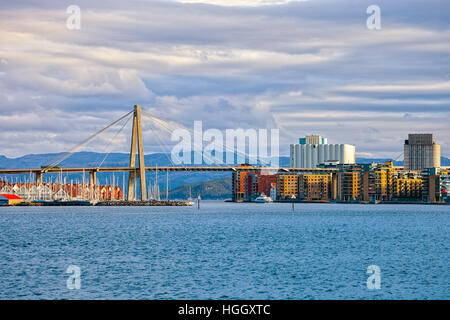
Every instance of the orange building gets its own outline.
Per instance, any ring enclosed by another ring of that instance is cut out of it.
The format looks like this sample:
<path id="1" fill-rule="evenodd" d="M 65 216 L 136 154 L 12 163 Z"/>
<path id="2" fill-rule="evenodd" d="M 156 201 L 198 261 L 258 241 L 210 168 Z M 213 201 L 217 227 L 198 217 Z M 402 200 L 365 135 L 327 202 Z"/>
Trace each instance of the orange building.
<path id="1" fill-rule="evenodd" d="M 240 202 L 244 201 L 247 197 L 249 192 L 245 191 L 248 189 L 248 185 L 247 176 L 250 172 L 251 171 L 240 170 L 238 170 L 232 173 L 232 188 L 233 192 L 232 196 L 232 200 L 236 202 Z M 237 167 L 240 168 L 250 167 L 250 165 L 248 164 L 243 164 Z"/>

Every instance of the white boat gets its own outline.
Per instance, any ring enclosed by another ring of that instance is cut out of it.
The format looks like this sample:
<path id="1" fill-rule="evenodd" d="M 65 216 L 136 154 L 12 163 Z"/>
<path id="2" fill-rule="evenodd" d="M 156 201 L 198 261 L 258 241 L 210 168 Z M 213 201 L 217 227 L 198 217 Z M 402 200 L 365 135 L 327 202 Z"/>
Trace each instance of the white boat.
<path id="1" fill-rule="evenodd" d="M 189 192 L 190 190 L 189 194 L 190 194 L 187 200 L 189 204 L 189 205 L 193 206 L 195 203 L 193 197 L 192 199 L 191 185 L 189 185 Z"/>
<path id="2" fill-rule="evenodd" d="M 262 194 L 256 198 L 254 202 L 257 203 L 269 203 L 274 201 L 269 197 L 263 194 Z"/>

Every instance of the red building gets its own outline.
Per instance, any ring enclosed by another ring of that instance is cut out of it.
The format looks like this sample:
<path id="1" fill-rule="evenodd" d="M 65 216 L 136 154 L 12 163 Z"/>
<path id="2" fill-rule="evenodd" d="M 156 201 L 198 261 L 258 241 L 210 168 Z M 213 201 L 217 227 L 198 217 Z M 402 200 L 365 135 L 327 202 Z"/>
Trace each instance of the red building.
<path id="1" fill-rule="evenodd" d="M 270 196 L 271 187 L 274 186 L 276 187 L 277 181 L 277 175 L 275 174 L 271 175 L 259 174 L 258 179 L 258 196 L 262 193 L 263 193 L 268 196 Z"/>
<path id="2" fill-rule="evenodd" d="M 242 201 L 252 201 L 262 194 L 270 196 L 272 186 L 276 187 L 277 181 L 277 174 L 270 175 L 259 172 L 247 172 L 242 176 L 240 181 L 244 183 L 242 187 L 234 192 L 239 191 L 242 195 Z"/>

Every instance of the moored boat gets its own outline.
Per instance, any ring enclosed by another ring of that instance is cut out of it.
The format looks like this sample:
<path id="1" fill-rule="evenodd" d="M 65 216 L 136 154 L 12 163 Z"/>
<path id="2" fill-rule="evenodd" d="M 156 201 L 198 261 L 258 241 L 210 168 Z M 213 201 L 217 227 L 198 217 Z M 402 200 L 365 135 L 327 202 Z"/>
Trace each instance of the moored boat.
<path id="1" fill-rule="evenodd" d="M 274 201 L 269 197 L 264 194 L 262 194 L 256 198 L 254 202 L 257 203 L 269 203 Z"/>

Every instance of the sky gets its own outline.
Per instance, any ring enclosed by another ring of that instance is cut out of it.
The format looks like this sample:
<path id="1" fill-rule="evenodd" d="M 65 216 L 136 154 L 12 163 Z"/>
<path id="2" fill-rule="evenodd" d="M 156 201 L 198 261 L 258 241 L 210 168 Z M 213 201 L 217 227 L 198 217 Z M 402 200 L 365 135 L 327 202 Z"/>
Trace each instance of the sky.
<path id="1" fill-rule="evenodd" d="M 51 0 L 29 1 L 0 1 L 0 127 L 2 147 L 0 155 L 15 157 L 27 154 L 65 151 L 129 111 L 135 103 L 154 115 L 193 128 L 193 121 L 202 120 L 204 129 L 275 128 L 280 129 L 280 153 L 287 156 L 290 145 L 306 134 L 319 134 L 328 138 L 329 143 L 346 143 L 356 145 L 357 156 L 371 158 L 398 157 L 408 133 L 433 133 L 443 156 L 450 157 L 450 63 L 450 2 L 446 0 L 346 0 L 157 0 L 105 1 Z M 130 129 L 126 127 L 122 132 L 112 131 L 88 145 L 84 150 L 127 152 Z M 161 151 L 152 126 L 144 119 L 145 153 Z M 381 30 L 369 30 L 366 25 L 368 5 L 378 5 L 381 10 Z M 69 30 L 65 24 L 70 15 L 66 10 L 72 4 L 81 8 L 81 29 Z"/>

